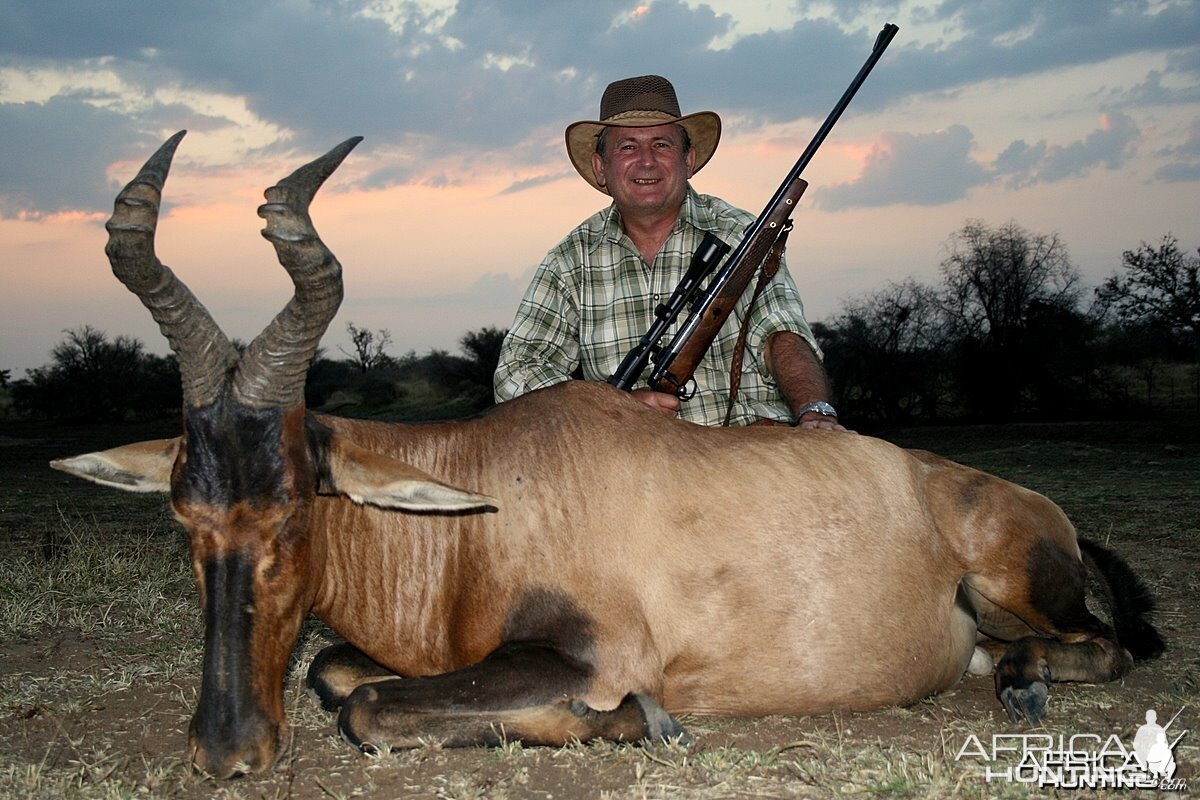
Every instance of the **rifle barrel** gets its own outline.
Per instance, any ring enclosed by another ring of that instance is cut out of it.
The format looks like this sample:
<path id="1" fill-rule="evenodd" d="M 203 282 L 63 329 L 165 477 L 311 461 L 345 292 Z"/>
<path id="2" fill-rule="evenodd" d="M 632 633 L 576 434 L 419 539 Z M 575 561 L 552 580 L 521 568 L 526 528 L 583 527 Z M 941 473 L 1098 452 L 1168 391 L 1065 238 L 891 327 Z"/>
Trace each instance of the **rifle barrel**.
<path id="1" fill-rule="evenodd" d="M 769 211 L 781 200 L 789 184 L 799 178 L 870 73 L 898 31 L 898 26 L 887 22 L 877 37 L 872 52 L 790 171 L 767 205 L 764 211 L 748 229 L 728 262 L 732 263 L 738 259 L 750 240 L 757 234 L 764 224 Z"/>
<path id="2" fill-rule="evenodd" d="M 878 35 L 870 55 L 756 220 L 747 228 L 741 240 L 694 305 L 690 315 L 668 346 L 659 352 L 655 360 L 656 366 L 650 380 L 652 386 L 667 378 L 672 363 L 692 333 L 700 324 L 718 293 L 729 282 L 752 243 L 762 231 L 776 207 L 783 202 L 792 183 L 797 180 L 868 76 L 898 31 L 898 26 L 887 22 Z M 677 387 L 688 382 L 669 380 Z"/>

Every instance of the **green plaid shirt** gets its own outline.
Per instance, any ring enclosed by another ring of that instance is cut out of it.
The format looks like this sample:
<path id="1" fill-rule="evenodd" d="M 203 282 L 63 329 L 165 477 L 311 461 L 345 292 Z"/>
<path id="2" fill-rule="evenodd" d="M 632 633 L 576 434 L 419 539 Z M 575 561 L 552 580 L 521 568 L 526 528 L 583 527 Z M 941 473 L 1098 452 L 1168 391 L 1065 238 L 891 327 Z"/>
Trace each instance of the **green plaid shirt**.
<path id="1" fill-rule="evenodd" d="M 705 232 L 710 231 L 734 248 L 755 217 L 715 197 L 697 194 L 690 186 L 678 222 L 649 267 L 623 230 L 614 204 L 587 219 L 547 254 L 520 303 L 514 323 L 505 338 L 494 382 L 496 402 L 503 402 L 530 391 L 568 380 L 578 368 L 584 379 L 606 381 L 655 320 L 655 306 L 667 300 L 682 277 Z M 803 337 L 820 354 L 785 265 L 755 303 L 742 369 L 741 385 L 730 424 L 747 424 L 759 418 L 790 420 L 793 414 L 767 371 L 761 354 L 767 337 L 777 331 L 792 331 Z M 680 418 L 706 425 L 721 425 L 728 405 L 729 376 L 739 328 L 752 292 L 747 290 L 695 372 L 696 394 L 681 405 Z M 687 317 L 686 307 L 661 342 L 668 343 Z M 637 384 L 644 385 L 651 371 L 650 364 Z"/>

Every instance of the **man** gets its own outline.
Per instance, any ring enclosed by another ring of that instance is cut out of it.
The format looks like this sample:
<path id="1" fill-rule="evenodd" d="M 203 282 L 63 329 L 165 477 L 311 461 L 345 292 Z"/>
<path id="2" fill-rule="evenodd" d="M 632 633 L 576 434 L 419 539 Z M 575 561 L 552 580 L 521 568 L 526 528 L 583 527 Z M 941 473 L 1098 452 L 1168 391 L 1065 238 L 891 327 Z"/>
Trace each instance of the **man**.
<path id="1" fill-rule="evenodd" d="M 720 137 L 720 119 L 713 111 L 681 115 L 673 86 L 664 77 L 644 76 L 610 83 L 601 99 L 599 120 L 576 122 L 566 129 L 567 151 L 576 170 L 591 186 L 613 198 L 612 205 L 587 219 L 547 254 L 526 292 L 502 348 L 494 383 L 497 403 L 578 375 L 590 380 L 606 380 L 654 320 L 654 308 L 670 296 L 707 230 L 734 247 L 755 217 L 714 197 L 697 194 L 687 181 L 711 159 Z M 828 382 L 796 289 L 784 266 L 754 304 L 741 370 L 740 388 L 730 416 L 730 424 L 746 424 L 763 418 L 810 428 L 844 430 L 828 400 Z M 663 413 L 706 425 L 722 425 L 729 405 L 730 375 L 739 329 L 750 299 L 748 291 L 695 371 L 696 394 L 686 401 L 643 387 L 632 396 Z"/>

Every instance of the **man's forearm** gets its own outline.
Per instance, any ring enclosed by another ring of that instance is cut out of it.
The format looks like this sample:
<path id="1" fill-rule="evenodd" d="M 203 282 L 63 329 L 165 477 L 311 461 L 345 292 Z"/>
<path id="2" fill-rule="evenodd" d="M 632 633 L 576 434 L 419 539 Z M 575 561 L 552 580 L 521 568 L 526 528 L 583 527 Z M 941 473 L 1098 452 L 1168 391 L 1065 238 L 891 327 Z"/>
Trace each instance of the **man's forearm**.
<path id="1" fill-rule="evenodd" d="M 830 398 L 830 387 L 822 364 L 809 344 L 798 334 L 782 330 L 769 336 L 765 344 L 764 357 L 767 368 L 795 415 L 807 404 L 818 401 L 828 402 Z"/>

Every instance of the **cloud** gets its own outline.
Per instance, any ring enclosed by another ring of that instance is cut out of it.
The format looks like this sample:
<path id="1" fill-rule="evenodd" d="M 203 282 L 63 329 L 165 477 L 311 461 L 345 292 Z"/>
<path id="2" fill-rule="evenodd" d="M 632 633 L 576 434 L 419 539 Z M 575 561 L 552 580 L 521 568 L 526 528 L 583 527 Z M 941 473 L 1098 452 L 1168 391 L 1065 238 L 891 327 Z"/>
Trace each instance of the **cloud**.
<path id="1" fill-rule="evenodd" d="M 1135 154 L 1141 131 L 1132 117 L 1119 112 L 1103 115 L 1101 127 L 1080 140 L 1064 145 L 1048 145 L 1044 140 L 1032 146 L 1022 140 L 1014 141 L 997 158 L 994 165 L 997 174 L 1004 177 L 1009 188 L 1018 188 L 1044 182 L 1052 182 L 1085 174 L 1093 168 L 1118 169 Z"/>
<path id="2" fill-rule="evenodd" d="M 1173 162 L 1162 166 L 1155 171 L 1154 176 L 1157 180 L 1169 183 L 1176 182 L 1200 182 L 1200 161 L 1194 162 Z"/>
<path id="3" fill-rule="evenodd" d="M 1200 159 L 1200 117 L 1197 117 L 1192 120 L 1188 133 L 1187 139 L 1181 144 L 1177 146 L 1165 148 L 1162 152 L 1165 155 L 1172 155 Z"/>
<path id="4" fill-rule="evenodd" d="M 538 176 L 516 182 L 506 187 L 497 194 L 501 195 L 509 195 L 518 193 L 533 188 L 567 178 L 574 177 L 574 173 L 563 171 L 554 173 Z"/>
<path id="5" fill-rule="evenodd" d="M 6 211 L 53 211 L 65 204 L 95 210 L 103 159 L 129 158 L 177 128 L 209 126 L 227 141 L 244 141 L 235 152 L 192 150 L 196 166 L 229 165 L 238 152 L 293 148 L 315 153 L 351 134 L 364 134 L 380 163 L 370 185 L 452 182 L 448 172 L 477 173 L 495 169 L 497 161 L 558 170 L 564 124 L 594 115 L 605 84 L 633 74 L 662 73 L 674 79 L 685 110 L 715 109 L 744 126 L 824 116 L 868 54 L 877 27 L 864 18 L 907 8 L 905 4 L 856 0 L 819 19 L 812 12 L 789 27 L 741 36 L 724 48 L 709 47 L 735 30 L 736 20 L 703 4 L 672 0 L 609 3 L 526 0 L 461 0 L 452 6 L 409 0 L 267 0 L 250 4 L 227 0 L 178 0 L 168 13 L 132 0 L 62 3 L 1 1 L 0 71 L 37 81 L 52 73 L 102 67 L 115 81 L 92 88 L 108 95 L 85 100 L 69 87 L 39 99 L 40 111 L 0 99 L 0 122 L 10 127 L 24 113 L 21 141 L 31 162 L 46 165 L 45 187 L 7 183 Z M 954 35 L 927 42 L 904 30 L 854 104 L 861 114 L 925 94 L 950 93 L 996 77 L 1018 77 L 1130 55 L 1165 55 L 1163 67 L 1130 95 L 1158 96 L 1162 102 L 1186 102 L 1200 61 L 1200 3 L 1068 2 L 1048 3 L 1025 0 L 948 0 L 915 14 L 927 26 L 939 25 Z M 77 161 L 57 157 L 53 125 L 65 132 L 88 132 L 96 152 Z M 0 73 L 0 98 L 12 96 Z M 958 174 L 958 192 L 972 176 Z M 49 100 L 72 101 L 49 109 Z"/>
<path id="6" fill-rule="evenodd" d="M 970 153 L 974 139 L 972 134 L 965 126 L 955 125 L 945 130 L 927 134 L 885 133 L 880 143 L 875 145 L 867 156 L 861 175 L 855 181 L 834 186 L 819 192 L 816 199 L 817 206 L 830 211 L 905 203 L 916 205 L 937 205 L 962 199 L 972 187 L 985 183 L 989 180 L 985 167 L 972 159 Z"/>
<path id="7" fill-rule="evenodd" d="M 867 156 L 862 172 L 856 180 L 829 188 L 817 194 L 816 204 L 830 211 L 895 204 L 938 205 L 963 199 L 972 188 L 1002 180 L 1012 189 L 1081 176 L 1096 168 L 1118 169 L 1135 155 L 1141 132 L 1133 118 L 1120 112 L 1103 115 L 1101 127 L 1076 141 L 1065 144 L 1050 144 L 1043 140 L 1031 145 L 1023 140 L 1014 141 L 989 164 L 971 157 L 974 137 L 968 128 L 956 124 L 942 131 L 927 134 L 885 133 Z M 1190 180 L 1189 162 L 1182 162 L 1156 177 L 1165 180 Z M 1200 154 L 1200 120 L 1191 140 L 1175 151 Z"/>
<path id="8" fill-rule="evenodd" d="M 1165 72 L 1158 70 L 1152 70 L 1147 75 L 1145 80 L 1125 92 L 1118 95 L 1113 107 L 1118 108 L 1179 105 L 1200 102 L 1200 87 L 1196 82 L 1200 77 L 1200 73 L 1194 73 L 1192 80 L 1183 85 L 1171 86 L 1164 79 Z"/>
<path id="9" fill-rule="evenodd" d="M 56 97 L 45 103 L 0 103 L 0 137 L 4 142 L 5 155 L 0 160 L 0 217 L 14 217 L 21 213 L 37 216 L 78 208 L 103 209 L 110 207 L 114 193 L 105 176 L 105 169 L 115 154 L 128 152 L 131 146 L 127 120 L 122 114 L 99 108 L 79 97 Z M 147 151 L 153 148 L 148 142 L 140 142 Z"/>
<path id="10" fill-rule="evenodd" d="M 1163 148 L 1159 153 L 1173 159 L 1156 170 L 1154 178 L 1168 183 L 1200 180 L 1200 116 L 1192 120 L 1187 139 L 1180 145 Z"/>
<path id="11" fill-rule="evenodd" d="M 904 45 L 904 30 L 898 39 L 901 46 L 888 70 L 896 75 L 889 80 L 899 93 L 952 93 L 982 81 L 1036 76 L 1072 67 L 1098 64 L 1128 56 L 1143 58 L 1166 55 L 1167 67 L 1163 74 L 1181 85 L 1193 85 L 1200 48 L 1200 2 L 1164 3 L 1076 0 L 1048 3 L 1041 0 L 945 0 L 917 15 L 926 26 L 941 26 L 950 33 L 943 38 Z M 1182 92 L 1171 98 L 1171 102 L 1188 102 L 1188 93 Z"/>

